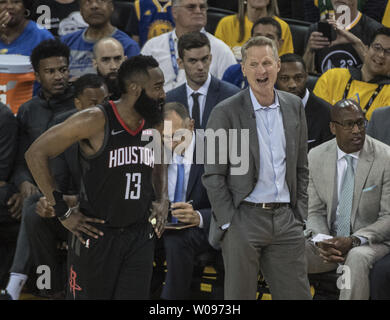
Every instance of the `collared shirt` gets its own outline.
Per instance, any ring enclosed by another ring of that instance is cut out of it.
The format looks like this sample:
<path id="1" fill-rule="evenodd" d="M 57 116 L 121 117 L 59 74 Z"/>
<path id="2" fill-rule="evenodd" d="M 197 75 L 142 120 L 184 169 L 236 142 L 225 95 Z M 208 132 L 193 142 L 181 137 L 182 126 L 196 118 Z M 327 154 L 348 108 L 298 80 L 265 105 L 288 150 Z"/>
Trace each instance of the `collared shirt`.
<path id="1" fill-rule="evenodd" d="M 310 93 L 308 89 L 306 88 L 305 96 L 301 99 L 304 107 L 305 109 L 308 100 L 309 98 Z"/>
<path id="2" fill-rule="evenodd" d="M 172 163 L 168 165 L 168 196 L 170 201 L 173 202 L 174 198 L 177 179 L 177 164 L 184 164 L 184 195 L 186 195 L 190 172 L 193 161 L 193 157 L 195 145 L 195 136 L 193 132 L 192 140 L 188 148 L 187 147 L 183 155 L 179 155 L 175 152 L 173 156 Z M 199 214 L 200 218 L 200 223 L 198 227 L 203 229 L 203 221 L 202 216 L 199 211 L 194 210 Z"/>
<path id="3" fill-rule="evenodd" d="M 179 68 L 177 78 L 172 63 L 169 42 L 169 38 L 172 36 L 174 42 L 176 58 L 178 57 L 178 50 L 177 48 L 178 40 L 175 29 L 171 32 L 165 33 L 151 39 L 146 42 L 141 51 L 142 55 L 152 55 L 158 62 L 160 67 L 164 74 L 165 80 L 164 90 L 167 92 L 185 83 L 186 79 L 184 70 Z M 237 63 L 233 53 L 230 49 L 224 42 L 202 29 L 201 32 L 204 32 L 209 39 L 211 47 L 212 61 L 210 67 L 210 73 L 217 78 L 221 79 L 226 69 L 230 66 Z"/>
<path id="4" fill-rule="evenodd" d="M 244 200 L 257 203 L 271 203 L 275 202 L 290 203 L 290 195 L 286 180 L 286 141 L 284 131 L 283 120 L 278 98 L 275 91 L 275 100 L 273 104 L 268 107 L 260 106 L 250 87 L 250 95 L 256 118 L 257 133 L 258 137 L 260 154 L 260 169 L 257 183 L 251 194 Z"/>
<path id="5" fill-rule="evenodd" d="M 211 75 L 209 74 L 207 79 L 205 83 L 196 91 L 194 91 L 190 86 L 189 87 L 187 82 L 186 86 L 188 107 L 189 107 L 189 112 L 192 118 L 193 118 L 192 114 L 192 110 L 194 102 L 193 99 L 192 94 L 194 93 L 198 93 L 200 94 L 198 98 L 199 106 L 200 110 L 200 124 L 202 124 L 202 119 L 206 101 L 207 95 L 211 80 Z"/>
<path id="6" fill-rule="evenodd" d="M 340 196 L 343 179 L 347 169 L 347 161 L 345 158 L 346 153 L 344 152 L 337 146 L 337 191 L 338 199 L 340 199 Z M 356 172 L 357 164 L 359 159 L 360 151 L 357 152 L 348 154 L 349 155 L 353 158 L 353 168 L 354 172 Z M 361 245 L 365 244 L 367 242 L 367 238 L 363 237 L 358 237 L 361 241 Z M 336 213 L 337 217 L 339 214 L 339 204 L 337 206 Z"/>

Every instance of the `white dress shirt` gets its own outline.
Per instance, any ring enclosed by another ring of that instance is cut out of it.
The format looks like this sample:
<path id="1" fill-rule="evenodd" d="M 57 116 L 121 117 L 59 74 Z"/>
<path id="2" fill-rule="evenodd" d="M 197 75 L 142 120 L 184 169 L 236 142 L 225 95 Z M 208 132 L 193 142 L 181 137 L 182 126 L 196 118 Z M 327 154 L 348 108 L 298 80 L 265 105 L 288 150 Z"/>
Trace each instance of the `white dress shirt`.
<path id="1" fill-rule="evenodd" d="M 174 153 L 172 163 L 168 165 L 168 196 L 170 201 L 173 202 L 174 198 L 177 179 L 177 164 L 184 164 L 184 195 L 186 195 L 190 172 L 193 161 L 193 156 L 195 145 L 195 136 L 193 132 L 192 140 L 189 146 L 185 151 L 183 156 Z M 199 211 L 194 210 L 199 214 L 200 220 L 199 228 L 203 228 L 203 221 L 202 216 Z"/>
<path id="2" fill-rule="evenodd" d="M 249 88 L 251 100 L 256 119 L 257 134 L 260 153 L 260 168 L 257 182 L 255 187 L 245 200 L 250 202 L 259 203 L 272 203 L 277 202 L 286 203 L 290 203 L 290 195 L 286 180 L 286 141 L 284 131 L 283 119 L 277 94 L 276 91 L 274 94 L 275 98 L 274 103 L 267 107 L 260 105 L 251 88 Z"/>
<path id="3" fill-rule="evenodd" d="M 305 109 L 308 100 L 309 98 L 310 93 L 308 89 L 306 88 L 305 96 L 301 99 L 304 107 Z"/>
<path id="4" fill-rule="evenodd" d="M 347 169 L 347 160 L 343 157 L 347 154 L 343 152 L 337 145 L 337 187 L 338 203 L 340 203 L 339 202 L 341 190 L 343 179 Z M 359 158 L 360 151 L 357 152 L 348 154 L 350 156 L 353 158 L 353 167 L 355 173 L 356 171 L 357 165 Z M 358 237 L 361 241 L 361 245 L 365 244 L 368 240 L 364 237 Z M 338 216 L 339 214 L 339 204 L 338 204 L 337 203 L 336 215 Z"/>
<path id="5" fill-rule="evenodd" d="M 172 64 L 169 40 L 171 34 L 173 39 L 175 48 L 176 58 L 178 57 L 178 51 L 177 47 L 178 41 L 175 28 L 172 32 L 165 33 L 159 36 L 153 38 L 147 41 L 141 50 L 141 54 L 146 55 L 152 55 L 158 62 L 160 67 L 164 74 L 165 80 L 164 90 L 167 92 L 185 83 L 186 79 L 184 70 L 179 68 L 177 78 Z M 226 69 L 230 66 L 237 63 L 232 51 L 224 42 L 202 29 L 201 32 L 205 33 L 209 39 L 211 48 L 212 60 L 210 67 L 210 73 L 217 78 L 221 79 Z"/>
<path id="6" fill-rule="evenodd" d="M 195 93 L 199 93 L 198 99 L 200 111 L 200 123 L 202 126 L 202 119 L 206 101 L 207 95 L 211 80 L 211 75 L 209 74 L 207 79 L 205 83 L 196 91 L 194 91 L 186 82 L 187 101 L 191 118 L 193 118 L 192 114 L 192 110 L 194 102 L 193 99 L 192 94 Z"/>

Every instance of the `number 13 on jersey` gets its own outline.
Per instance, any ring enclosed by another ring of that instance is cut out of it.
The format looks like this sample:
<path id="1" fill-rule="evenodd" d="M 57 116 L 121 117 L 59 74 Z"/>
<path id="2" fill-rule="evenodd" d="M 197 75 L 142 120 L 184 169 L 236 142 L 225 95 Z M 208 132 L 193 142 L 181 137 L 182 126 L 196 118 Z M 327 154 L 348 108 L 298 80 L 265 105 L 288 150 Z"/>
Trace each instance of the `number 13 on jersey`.
<path id="1" fill-rule="evenodd" d="M 126 173 L 126 181 L 127 179 L 126 188 L 125 198 L 126 200 L 131 199 L 138 199 L 140 198 L 141 184 L 141 173 Z"/>

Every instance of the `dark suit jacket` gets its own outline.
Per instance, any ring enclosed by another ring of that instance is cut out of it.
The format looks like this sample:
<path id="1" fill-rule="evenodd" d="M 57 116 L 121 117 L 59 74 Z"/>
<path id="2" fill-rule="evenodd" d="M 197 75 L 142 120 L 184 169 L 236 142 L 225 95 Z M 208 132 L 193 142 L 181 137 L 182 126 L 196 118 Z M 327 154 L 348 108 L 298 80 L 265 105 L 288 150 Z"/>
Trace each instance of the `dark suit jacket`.
<path id="1" fill-rule="evenodd" d="M 232 96 L 241 90 L 233 85 L 224 81 L 218 79 L 211 75 L 211 80 L 206 99 L 205 106 L 202 117 L 202 128 L 205 129 L 208 119 L 212 109 L 221 101 Z M 186 84 L 184 84 L 168 92 L 166 98 L 166 102 L 179 102 L 188 108 L 187 92 L 186 88 Z"/>
<path id="2" fill-rule="evenodd" d="M 205 173 L 202 179 L 207 191 L 212 207 L 213 212 L 211 220 L 209 242 L 214 247 L 218 249 L 223 233 L 220 227 L 231 222 L 234 215 L 238 210 L 240 204 L 252 191 L 256 185 L 259 174 L 260 154 L 255 115 L 248 88 L 217 105 L 213 110 L 208 121 L 207 127 L 216 131 L 220 129 L 224 130 L 237 129 L 237 138 L 230 142 L 228 137 L 228 146 L 234 142 L 238 145 L 236 150 L 242 150 L 243 157 L 239 163 L 235 163 L 234 159 L 228 159 L 227 163 L 220 159 L 219 144 L 220 139 L 215 139 L 215 151 L 214 158 L 216 164 L 210 163 L 205 163 Z M 279 100 L 282 115 L 286 141 L 286 181 L 289 189 L 291 206 L 297 220 L 302 222 L 307 216 L 307 189 L 308 179 L 307 156 L 307 127 L 304 109 L 300 98 L 287 92 L 276 90 Z M 248 137 L 241 137 L 247 133 Z M 210 143 L 206 139 L 206 144 Z"/>
<path id="3" fill-rule="evenodd" d="M 321 144 L 333 138 L 329 125 L 330 121 L 330 111 L 331 105 L 327 102 L 316 96 L 311 92 L 305 108 L 305 113 L 307 122 L 308 132 L 308 150 Z"/>
<path id="4" fill-rule="evenodd" d="M 187 188 L 186 197 L 186 201 L 193 200 L 193 208 L 201 213 L 203 220 L 203 229 L 202 229 L 205 233 L 207 239 L 209 231 L 210 224 L 211 210 L 211 205 L 208 198 L 206 190 L 202 183 L 201 178 L 204 172 L 204 164 L 195 164 L 195 158 L 196 152 L 194 149 L 194 161 L 191 166 Z"/>
<path id="5" fill-rule="evenodd" d="M 377 109 L 372 113 L 367 129 L 367 134 L 376 139 L 386 144 L 390 145 L 390 127 L 389 123 L 390 115 L 390 107 L 382 107 Z"/>

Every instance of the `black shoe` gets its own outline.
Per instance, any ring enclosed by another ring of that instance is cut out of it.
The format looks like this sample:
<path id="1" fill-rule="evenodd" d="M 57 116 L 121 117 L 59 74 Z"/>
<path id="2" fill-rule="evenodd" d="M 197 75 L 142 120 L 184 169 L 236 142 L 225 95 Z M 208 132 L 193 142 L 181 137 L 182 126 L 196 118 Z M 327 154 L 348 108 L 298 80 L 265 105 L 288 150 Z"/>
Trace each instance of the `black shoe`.
<path id="1" fill-rule="evenodd" d="M 12 298 L 10 294 L 5 290 L 0 290 L 0 300 L 12 300 Z"/>

